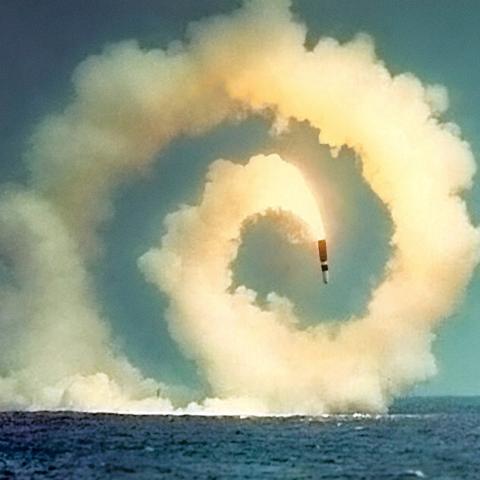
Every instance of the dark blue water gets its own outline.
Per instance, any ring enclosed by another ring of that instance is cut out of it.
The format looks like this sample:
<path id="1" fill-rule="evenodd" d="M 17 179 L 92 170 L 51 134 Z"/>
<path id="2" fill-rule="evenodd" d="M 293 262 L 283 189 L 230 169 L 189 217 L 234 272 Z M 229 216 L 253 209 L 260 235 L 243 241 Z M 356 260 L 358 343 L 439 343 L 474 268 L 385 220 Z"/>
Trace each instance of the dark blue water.
<path id="1" fill-rule="evenodd" d="M 480 479 L 480 398 L 407 399 L 397 404 L 390 415 L 374 417 L 357 416 L 266 418 L 143 416 L 71 413 L 0 413 L 0 478 L 59 478 L 113 478 L 241 479 L 245 478 L 300 479 Z"/>

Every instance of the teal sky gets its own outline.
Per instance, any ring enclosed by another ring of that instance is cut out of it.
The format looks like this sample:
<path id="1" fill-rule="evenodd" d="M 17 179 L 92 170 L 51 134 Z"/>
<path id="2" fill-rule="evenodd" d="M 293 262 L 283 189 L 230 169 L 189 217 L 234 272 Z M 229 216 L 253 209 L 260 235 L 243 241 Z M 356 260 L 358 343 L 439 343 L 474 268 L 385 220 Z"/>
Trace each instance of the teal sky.
<path id="1" fill-rule="evenodd" d="M 201 390 L 203 383 L 196 370 L 170 338 L 162 315 L 168 300 L 144 280 L 135 260 L 161 238 L 163 217 L 182 203 L 197 203 L 209 163 L 220 157 L 243 163 L 253 154 L 276 151 L 300 167 L 307 175 L 318 196 L 329 234 L 332 282 L 327 288 L 321 284 L 315 256 L 304 248 L 290 245 L 268 220 L 248 229 L 235 266 L 235 281 L 256 289 L 262 298 L 272 289 L 291 298 L 305 322 L 314 323 L 320 318 L 340 320 L 363 311 L 371 289 L 379 281 L 387 255 L 391 225 L 381 204 L 361 178 L 353 154 L 345 152 L 333 160 L 326 149 L 318 145 L 315 133 L 305 125 L 295 124 L 287 135 L 274 139 L 268 134 L 269 126 L 260 118 L 253 117 L 239 124 L 225 124 L 198 139 L 178 139 L 162 152 L 148 176 L 136 179 L 116 192 L 116 218 L 104 228 L 105 256 L 94 270 L 98 296 L 112 324 L 114 335 L 132 362 L 149 375 L 169 383 L 184 384 Z M 78 1 L 68 0 L 3 0 L 0 4 L 0 122 L 0 175 L 2 181 L 25 181 L 27 171 L 20 160 L 30 132 L 43 115 L 62 109 L 71 95 L 70 75 L 74 68 L 87 55 L 100 52 L 105 44 L 136 37 L 144 46 L 165 46 L 169 41 L 181 38 L 188 22 L 218 12 L 230 12 L 239 1 L 95 0 Z M 362 30 L 373 36 L 379 55 L 393 73 L 410 71 L 427 83 L 440 83 L 448 87 L 451 105 L 446 117 L 460 125 L 476 156 L 480 159 L 480 65 L 477 60 L 480 43 L 480 3 L 475 0 L 294 0 L 294 10 L 309 28 L 308 44 L 312 44 L 321 36 L 332 36 L 344 42 Z M 441 394 L 480 394 L 480 347 L 480 323 L 479 318 L 480 278 L 478 271 L 458 311 L 441 327 L 435 346 L 440 372 L 434 380 L 414 390 L 418 393 Z M 466 197 L 475 224 L 480 223 L 480 187 L 478 183 Z"/>

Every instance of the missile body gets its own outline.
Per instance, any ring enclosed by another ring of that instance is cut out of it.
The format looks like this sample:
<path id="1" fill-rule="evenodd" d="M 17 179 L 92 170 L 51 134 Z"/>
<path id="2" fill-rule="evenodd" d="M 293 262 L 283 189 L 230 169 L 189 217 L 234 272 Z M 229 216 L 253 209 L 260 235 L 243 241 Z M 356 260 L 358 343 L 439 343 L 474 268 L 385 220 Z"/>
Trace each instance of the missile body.
<path id="1" fill-rule="evenodd" d="M 323 281 L 326 285 L 327 284 L 329 279 L 328 256 L 327 258 L 327 247 L 326 240 L 319 240 L 318 243 L 319 261 L 320 259 Z"/>

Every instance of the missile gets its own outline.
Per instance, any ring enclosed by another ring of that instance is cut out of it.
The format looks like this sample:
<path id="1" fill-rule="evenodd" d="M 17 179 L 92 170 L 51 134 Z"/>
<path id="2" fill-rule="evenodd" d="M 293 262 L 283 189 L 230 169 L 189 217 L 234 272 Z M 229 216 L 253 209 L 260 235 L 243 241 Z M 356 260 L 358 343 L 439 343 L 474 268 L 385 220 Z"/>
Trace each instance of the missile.
<path id="1" fill-rule="evenodd" d="M 327 247 L 326 240 L 318 240 L 318 244 L 319 260 L 320 260 L 322 273 L 323 281 L 326 285 L 328 282 L 329 277 L 328 273 L 329 267 L 328 269 Z"/>

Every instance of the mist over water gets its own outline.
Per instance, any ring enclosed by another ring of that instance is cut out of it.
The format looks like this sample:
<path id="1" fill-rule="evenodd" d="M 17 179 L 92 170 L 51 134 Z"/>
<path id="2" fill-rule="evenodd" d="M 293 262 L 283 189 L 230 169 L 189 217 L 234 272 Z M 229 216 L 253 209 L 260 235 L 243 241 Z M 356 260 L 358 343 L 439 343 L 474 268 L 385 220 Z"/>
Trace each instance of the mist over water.
<path id="1" fill-rule="evenodd" d="M 32 175 L 27 185 L 5 185 L 0 196 L 0 260 L 5 279 L 0 289 L 0 407 L 4 409 L 66 409 L 166 413 L 177 409 L 170 387 L 146 377 L 115 347 L 109 325 L 92 287 L 91 263 L 101 260 L 102 242 L 97 232 L 113 214 L 112 199 L 115 188 L 135 175 L 146 173 L 156 154 L 178 135 L 198 136 L 226 120 L 236 120 L 254 111 L 273 119 L 272 134 L 282 134 L 291 119 L 306 121 L 319 132 L 319 142 L 328 145 L 334 155 L 345 145 L 361 158 L 363 176 L 387 209 L 393 223 L 392 254 L 380 285 L 373 290 L 364 316 L 346 318 L 339 324 L 301 328 L 292 302 L 272 292 L 265 308 L 258 305 L 255 292 L 243 285 L 231 292 L 232 266 L 246 223 L 268 213 L 292 241 L 307 243 L 326 236 L 315 200 L 302 173 L 278 155 L 252 157 L 245 167 L 222 159 L 212 163 L 199 206 L 184 206 L 164 219 L 167 231 L 162 241 L 139 259 L 139 266 L 149 280 L 169 295 L 170 305 L 166 315 L 171 334 L 208 380 L 213 396 L 184 407 L 187 412 L 257 413 L 312 413 L 385 410 L 395 397 L 436 372 L 431 345 L 437 325 L 455 309 L 478 261 L 479 231 L 471 223 L 460 194 L 471 186 L 476 163 L 457 126 L 440 120 L 449 103 L 445 87 L 424 85 L 411 73 L 392 76 L 375 53 L 372 39 L 362 34 L 345 45 L 324 37 L 310 50 L 305 49 L 306 28 L 292 18 L 288 1 L 249 1 L 230 15 L 214 17 L 191 25 L 184 42 L 174 42 L 165 50 L 144 50 L 134 41 L 107 46 L 102 54 L 85 59 L 73 73 L 74 98 L 62 113 L 44 118 L 35 131 L 25 157 Z"/>

